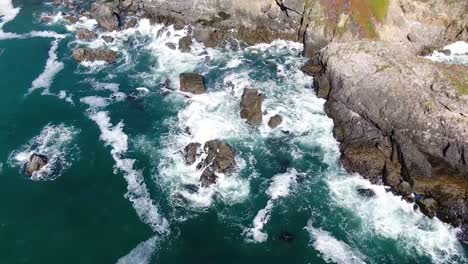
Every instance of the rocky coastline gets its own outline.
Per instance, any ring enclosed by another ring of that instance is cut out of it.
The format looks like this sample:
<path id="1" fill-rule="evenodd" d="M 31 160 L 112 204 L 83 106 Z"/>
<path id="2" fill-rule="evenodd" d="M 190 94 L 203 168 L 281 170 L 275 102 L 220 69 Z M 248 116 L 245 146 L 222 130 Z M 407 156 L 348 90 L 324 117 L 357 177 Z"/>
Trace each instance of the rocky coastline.
<path id="1" fill-rule="evenodd" d="M 349 172 L 358 173 L 372 182 L 386 185 L 390 191 L 415 204 L 423 213 L 462 229 L 460 239 L 468 243 L 468 66 L 435 63 L 421 56 L 457 40 L 468 41 L 468 2 L 461 0 L 450 1 L 418 0 L 363 1 L 360 5 L 351 0 L 336 1 L 332 6 L 329 1 L 309 0 L 204 0 L 195 2 L 180 0 L 117 0 L 113 1 L 96 1 L 86 10 L 76 8 L 76 14 L 94 17 L 102 31 L 112 31 L 135 26 L 138 18 L 148 18 L 152 21 L 180 28 L 188 26 L 192 38 L 208 47 L 223 45 L 251 45 L 280 38 L 304 43 L 303 55 L 310 58 L 303 71 L 313 76 L 316 95 L 327 100 L 325 110 L 335 123 L 334 134 L 340 145 L 342 163 Z M 227 143 L 215 141 L 204 144 L 192 143 L 185 150 L 186 164 L 194 164 L 202 153 L 220 162 L 211 165 L 206 157 L 197 164 L 204 169 L 201 180 L 203 187 L 216 182 L 216 173 L 229 173 L 234 165 L 235 152 Z M 242 107 L 250 111 L 241 114 L 253 127 L 263 120 L 260 106 L 263 97 L 255 90 L 245 92 L 252 99 Z M 117 53 L 105 50 L 96 51 L 79 48 L 72 53 L 78 61 L 106 60 L 113 63 L 118 57 Z M 182 88 L 192 79 L 198 84 L 184 90 L 193 94 L 203 93 L 205 89 L 202 76 L 188 75 L 181 78 Z M 77 37 L 81 39 L 97 38 L 93 32 L 77 31 Z M 190 51 L 191 38 L 178 45 L 182 52 Z M 274 128 L 282 121 L 280 116 L 271 121 Z M 58 4 L 74 5 L 69 1 L 54 1 Z M 374 7 L 374 1 L 382 5 Z"/>

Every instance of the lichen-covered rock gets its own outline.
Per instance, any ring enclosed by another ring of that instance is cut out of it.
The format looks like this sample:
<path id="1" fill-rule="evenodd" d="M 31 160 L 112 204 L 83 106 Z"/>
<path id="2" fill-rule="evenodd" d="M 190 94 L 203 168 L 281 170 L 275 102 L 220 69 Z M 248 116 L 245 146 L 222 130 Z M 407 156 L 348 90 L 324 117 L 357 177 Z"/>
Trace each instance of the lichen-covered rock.
<path id="1" fill-rule="evenodd" d="M 195 94 L 201 94 L 205 93 L 206 88 L 205 85 L 204 77 L 201 75 L 193 73 L 183 73 L 181 74 L 180 75 L 180 89 L 181 91 L 190 93 Z"/>
<path id="2" fill-rule="evenodd" d="M 79 62 L 83 62 L 87 61 L 89 62 L 100 61 L 104 61 L 108 63 L 115 63 L 119 57 L 119 53 L 115 51 L 106 49 L 105 49 L 78 48 L 73 51 L 73 58 Z"/>
<path id="3" fill-rule="evenodd" d="M 245 88 L 241 100 L 240 107 L 241 109 L 240 114 L 241 118 L 245 119 L 248 124 L 252 126 L 258 126 L 262 124 L 263 115 L 262 112 L 262 108 L 263 96 L 255 89 Z"/>

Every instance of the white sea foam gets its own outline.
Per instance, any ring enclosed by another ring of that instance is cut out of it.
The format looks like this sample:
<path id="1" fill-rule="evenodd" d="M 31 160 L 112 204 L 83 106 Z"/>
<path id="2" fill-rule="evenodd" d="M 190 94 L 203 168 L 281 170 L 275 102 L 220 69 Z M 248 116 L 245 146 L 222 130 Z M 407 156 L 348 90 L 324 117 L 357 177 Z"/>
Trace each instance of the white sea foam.
<path id="1" fill-rule="evenodd" d="M 359 236 L 365 236 L 374 235 L 398 241 L 399 246 L 404 250 L 410 254 L 414 252 L 421 256 L 428 256 L 436 263 L 446 263 L 455 258 L 463 256 L 463 250 L 456 236 L 457 230 L 435 218 L 431 220 L 418 211 L 413 211 L 413 205 L 404 201 L 400 198 L 385 190 L 384 186 L 373 185 L 368 181 L 358 176 L 350 176 L 348 177 L 330 177 L 328 182 L 332 196 L 339 205 L 349 209 L 356 213 L 362 220 L 363 229 Z M 357 194 L 357 188 L 368 188 L 373 190 L 377 195 L 371 199 L 364 199 Z"/>
<path id="2" fill-rule="evenodd" d="M 449 54 L 445 54 L 444 52 L 434 51 L 432 55 L 425 57 L 434 61 L 447 63 L 456 64 L 468 65 L 468 43 L 463 41 L 460 41 L 453 43 L 444 47 L 443 50 L 445 50 L 449 52 Z"/>
<path id="3" fill-rule="evenodd" d="M 0 40 L 3 39 L 16 38 L 17 34 L 5 32 L 3 30 L 4 25 L 9 22 L 13 20 L 18 14 L 20 10 L 19 6 L 15 8 L 12 3 L 12 0 L 0 0 Z"/>
<path id="4" fill-rule="evenodd" d="M 362 259 L 361 254 L 356 249 L 352 249 L 349 245 L 335 238 L 329 233 L 323 230 L 318 228 L 314 228 L 310 220 L 306 228 L 309 233 L 311 237 L 312 245 L 316 250 L 320 252 L 323 259 L 328 263 L 332 262 L 338 264 L 366 264 Z"/>
<path id="5" fill-rule="evenodd" d="M 152 237 L 146 241 L 142 242 L 135 248 L 130 252 L 126 255 L 118 260 L 116 264 L 149 264 L 153 255 L 154 255 L 155 251 L 158 246 L 158 236 L 154 236 Z"/>
<path id="6" fill-rule="evenodd" d="M 11 153 L 9 157 L 9 164 L 13 167 L 18 167 L 23 168 L 28 162 L 32 154 L 36 153 L 46 155 L 48 159 L 48 164 L 39 171 L 34 173 L 31 177 L 32 180 L 52 180 L 60 176 L 66 169 L 70 167 L 78 152 L 78 147 L 72 141 L 79 132 L 76 128 L 62 124 L 58 125 L 52 125 L 50 124 L 45 126 L 39 135 L 33 138 L 26 144 Z"/>
<path id="7" fill-rule="evenodd" d="M 253 221 L 253 227 L 245 231 L 247 237 L 247 241 L 256 242 L 265 242 L 269 236 L 263 232 L 263 228 L 268 222 L 270 218 L 271 211 L 274 205 L 274 201 L 282 197 L 287 197 L 290 193 L 293 188 L 297 183 L 297 177 L 299 173 L 294 169 L 290 169 L 287 173 L 278 174 L 273 177 L 269 187 L 265 192 L 270 196 L 270 200 L 267 203 L 266 207 L 260 210 L 257 214 Z"/>
<path id="8" fill-rule="evenodd" d="M 36 89 L 41 88 L 48 90 L 50 87 L 56 74 L 58 74 L 64 67 L 64 63 L 57 60 L 57 55 L 56 53 L 60 42 L 60 38 L 54 40 L 48 54 L 49 56 L 46 63 L 44 70 L 32 83 L 32 87 L 30 88 L 30 92 Z"/>
<path id="9" fill-rule="evenodd" d="M 131 201 L 135 209 L 141 220 L 151 226 L 154 231 L 161 234 L 169 232 L 169 225 L 167 220 L 161 216 L 157 207 L 152 201 L 144 180 L 142 172 L 134 169 L 135 160 L 127 158 L 124 158 L 128 149 L 128 137 L 123 131 L 124 125 L 122 121 L 113 126 L 107 112 L 91 112 L 89 116 L 91 120 L 95 121 L 101 132 L 100 139 L 105 142 L 106 145 L 111 147 L 111 155 L 116 163 L 115 168 L 123 173 L 124 177 L 127 182 L 127 192 L 125 197 Z"/>

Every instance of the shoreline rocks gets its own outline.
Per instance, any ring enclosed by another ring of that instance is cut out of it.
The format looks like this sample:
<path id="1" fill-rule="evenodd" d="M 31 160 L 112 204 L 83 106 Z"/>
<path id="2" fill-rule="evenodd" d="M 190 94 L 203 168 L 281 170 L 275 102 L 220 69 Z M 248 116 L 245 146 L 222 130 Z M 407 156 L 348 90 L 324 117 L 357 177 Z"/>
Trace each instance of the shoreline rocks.
<path id="1" fill-rule="evenodd" d="M 97 38 L 97 34 L 85 28 L 78 28 L 77 27 L 76 32 L 77 39 L 81 40 L 85 40 L 88 41 L 93 40 Z"/>
<path id="2" fill-rule="evenodd" d="M 104 61 L 108 63 L 115 63 L 117 60 L 119 56 L 118 52 L 107 49 L 103 49 L 99 48 L 100 49 L 82 48 L 78 48 L 74 50 L 73 51 L 73 56 L 75 60 L 79 62 L 83 62 L 87 61 L 89 62 L 100 61 Z"/>
<path id="3" fill-rule="evenodd" d="M 341 159 L 344 166 L 350 172 L 356 172 L 374 183 L 389 185 L 394 193 L 402 195 L 405 200 L 412 201 L 412 193 L 423 194 L 426 198 L 417 202 L 422 212 L 431 217 L 435 216 L 445 222 L 455 226 L 468 225 L 468 218 L 464 212 L 468 212 L 468 163 L 466 150 L 468 149 L 468 99 L 460 85 L 468 85 L 468 67 L 464 66 L 436 63 L 418 56 L 421 46 L 384 42 L 361 42 L 331 43 L 309 61 L 317 70 L 313 70 L 314 86 L 318 96 L 327 99 L 324 110 L 334 121 L 334 135 L 340 143 Z"/>

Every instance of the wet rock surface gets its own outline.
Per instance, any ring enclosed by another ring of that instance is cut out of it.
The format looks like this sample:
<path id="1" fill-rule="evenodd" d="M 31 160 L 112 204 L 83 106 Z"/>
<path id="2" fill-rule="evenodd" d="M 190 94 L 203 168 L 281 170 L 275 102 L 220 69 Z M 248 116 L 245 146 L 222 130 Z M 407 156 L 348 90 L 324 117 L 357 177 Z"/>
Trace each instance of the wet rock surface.
<path id="1" fill-rule="evenodd" d="M 260 94 L 257 89 L 253 89 L 245 88 L 241 100 L 240 107 L 241 109 L 240 114 L 241 118 L 245 119 L 248 124 L 252 126 L 258 126 L 262 124 L 263 117 L 262 110 L 263 95 Z"/>
<path id="2" fill-rule="evenodd" d="M 468 218 L 464 217 L 462 212 L 467 212 L 468 172 L 466 150 L 468 146 L 468 109 L 467 98 L 459 87 L 461 83 L 468 83 L 466 77 L 467 67 L 439 64 L 418 56 L 422 46 L 399 43 L 377 42 L 353 42 L 349 43 L 331 43 L 310 61 L 316 70 L 311 71 L 318 96 L 327 99 L 325 110 L 334 121 L 334 134 L 340 143 L 341 157 L 343 164 L 348 171 L 356 172 L 375 183 L 383 183 L 392 187 L 394 192 L 412 201 L 410 195 L 413 191 L 422 194 L 427 198 L 416 200 L 422 212 L 431 217 L 435 215 L 445 222 L 458 226 L 468 224 Z"/>
<path id="3" fill-rule="evenodd" d="M 73 58 L 79 62 L 85 62 L 104 61 L 108 63 L 115 63 L 117 60 L 119 56 L 118 52 L 106 49 L 100 49 L 82 48 L 78 48 L 73 51 Z"/>
<path id="4" fill-rule="evenodd" d="M 190 143 L 190 144 L 186 146 L 184 150 L 184 154 L 185 160 L 187 165 L 191 165 L 196 162 L 197 157 L 199 154 L 199 149 L 201 146 L 201 144 L 199 143 Z"/>
<path id="5" fill-rule="evenodd" d="M 270 120 L 268 122 L 269 127 L 273 129 L 278 127 L 282 123 L 283 119 L 281 115 L 277 114 L 270 118 Z"/>
<path id="6" fill-rule="evenodd" d="M 193 94 L 202 94 L 204 93 L 206 89 L 205 84 L 204 77 L 201 75 L 193 73 L 182 73 L 180 76 L 180 90 L 184 92 L 192 93 Z"/>
<path id="7" fill-rule="evenodd" d="M 32 154 L 28 163 L 26 166 L 25 172 L 28 176 L 32 176 L 35 172 L 39 171 L 45 166 L 48 164 L 48 160 L 47 156 L 41 154 L 35 153 L 33 154 Z"/>
<path id="8" fill-rule="evenodd" d="M 183 36 L 179 41 L 179 50 L 182 52 L 190 52 L 191 50 L 192 40 L 190 36 Z"/>
<path id="9" fill-rule="evenodd" d="M 97 34 L 85 28 L 77 28 L 76 31 L 76 35 L 79 40 L 84 40 L 88 41 L 93 40 L 97 38 Z"/>

